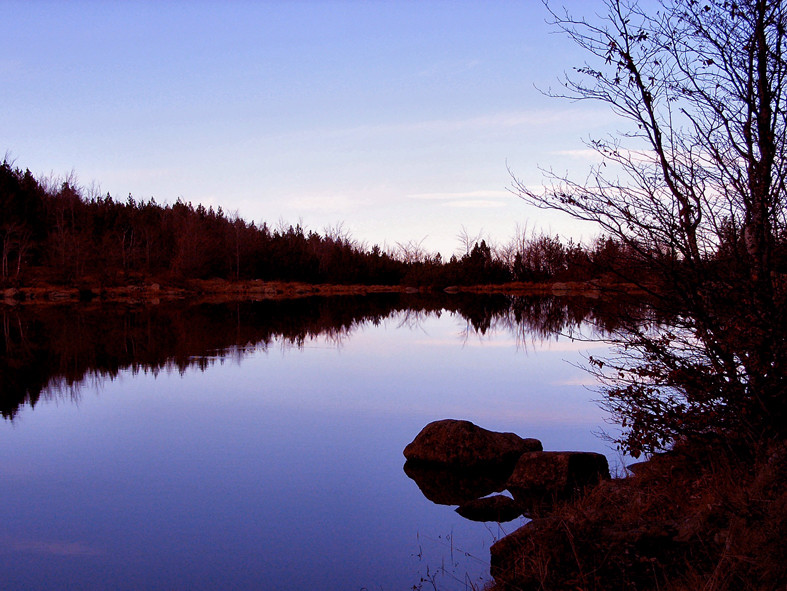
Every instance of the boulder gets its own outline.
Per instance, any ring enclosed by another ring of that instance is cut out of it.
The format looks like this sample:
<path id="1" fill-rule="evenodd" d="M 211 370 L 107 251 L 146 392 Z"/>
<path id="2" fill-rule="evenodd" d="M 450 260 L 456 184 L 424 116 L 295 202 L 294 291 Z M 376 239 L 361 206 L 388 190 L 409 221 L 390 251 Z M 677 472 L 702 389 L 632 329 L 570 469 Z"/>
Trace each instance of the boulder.
<path id="1" fill-rule="evenodd" d="M 610 478 L 608 463 L 604 455 L 591 452 L 530 452 L 522 455 L 517 462 L 506 486 L 516 500 L 524 506 L 537 512 L 556 500 L 571 498 L 578 494 L 586 487 Z"/>
<path id="2" fill-rule="evenodd" d="M 515 462 L 523 453 L 543 450 L 540 440 L 532 439 L 524 439 L 513 433 L 503 433 L 486 430 L 468 421 L 451 419 L 445 419 L 429 423 L 404 450 L 405 457 L 410 461 L 415 461 L 467 467 L 494 464 L 503 464 Z"/>
<path id="3" fill-rule="evenodd" d="M 481 498 L 470 501 L 458 507 L 455 512 L 467 519 L 480 522 L 497 522 L 501 523 L 511 521 L 522 515 L 522 510 L 519 504 L 513 499 L 507 496 L 501 495 L 495 495 L 487 497 Z"/>

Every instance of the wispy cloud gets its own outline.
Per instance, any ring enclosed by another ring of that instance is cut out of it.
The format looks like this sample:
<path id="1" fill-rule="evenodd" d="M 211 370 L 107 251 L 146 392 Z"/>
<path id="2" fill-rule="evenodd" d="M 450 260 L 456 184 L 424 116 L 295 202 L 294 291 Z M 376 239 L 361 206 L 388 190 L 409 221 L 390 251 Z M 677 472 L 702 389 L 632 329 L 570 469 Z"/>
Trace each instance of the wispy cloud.
<path id="1" fill-rule="evenodd" d="M 455 192 L 443 192 L 421 193 L 408 195 L 408 198 L 414 200 L 439 202 L 440 206 L 447 207 L 469 209 L 477 208 L 484 209 L 504 207 L 507 202 L 511 200 L 511 193 L 503 190 L 475 190 L 477 191 Z"/>
<path id="2" fill-rule="evenodd" d="M 589 148 L 584 149 L 562 150 L 553 151 L 549 153 L 556 156 L 564 156 L 572 158 L 590 161 L 602 161 L 603 159 L 602 155 L 596 150 Z"/>
<path id="3" fill-rule="evenodd" d="M 347 211 L 362 205 L 364 200 L 358 197 L 351 196 L 345 193 L 326 192 L 324 193 L 310 193 L 293 196 L 285 199 L 287 205 L 299 211 L 320 212 L 340 212 Z"/>
<path id="4" fill-rule="evenodd" d="M 442 200 L 446 201 L 450 200 L 471 199 L 490 199 L 505 198 L 507 199 L 511 197 L 511 193 L 504 190 L 474 190 L 476 191 L 454 192 L 438 192 L 410 194 L 407 198 L 419 200 Z"/>
<path id="5" fill-rule="evenodd" d="M 491 208 L 504 207 L 505 203 L 498 201 L 475 199 L 477 200 L 449 201 L 441 204 L 446 207 L 463 208 L 479 208 L 486 209 Z"/>
<path id="6" fill-rule="evenodd" d="M 495 134 L 513 132 L 526 136 L 525 132 L 530 129 L 535 130 L 552 129 L 583 125 L 587 126 L 588 120 L 605 120 L 602 115 L 589 114 L 588 109 L 569 108 L 567 109 L 539 109 L 485 113 L 469 117 L 426 119 L 412 121 L 384 122 L 337 128 L 326 127 L 320 128 L 307 128 L 285 133 L 266 136 L 265 141 L 284 142 L 294 140 L 298 141 L 306 138 L 331 140 L 387 136 L 440 135 L 462 133 L 476 133 Z"/>
<path id="7" fill-rule="evenodd" d="M 504 112 L 485 114 L 473 117 L 452 119 L 436 119 L 398 124 L 375 126 L 381 131 L 413 131 L 446 132 L 469 131 L 478 130 L 491 131 L 529 127 L 540 127 L 562 123 L 572 118 L 570 111 L 529 110 L 523 111 Z"/>

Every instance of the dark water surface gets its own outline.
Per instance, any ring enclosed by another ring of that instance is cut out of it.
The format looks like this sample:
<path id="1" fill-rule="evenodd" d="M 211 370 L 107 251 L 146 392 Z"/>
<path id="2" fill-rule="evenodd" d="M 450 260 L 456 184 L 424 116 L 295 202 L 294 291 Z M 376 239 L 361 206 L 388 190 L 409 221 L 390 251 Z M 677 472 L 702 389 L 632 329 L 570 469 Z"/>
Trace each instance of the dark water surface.
<path id="1" fill-rule="evenodd" d="M 325 589 L 329 590 L 474 589 L 488 579 L 489 545 L 523 523 L 474 523 L 461 518 L 451 506 L 433 505 L 404 473 L 402 450 L 429 421 L 448 417 L 468 419 L 484 427 L 542 439 L 545 449 L 578 449 L 605 452 L 614 464 L 617 454 L 593 433 L 606 425 L 583 372 L 569 364 L 600 345 L 555 336 L 552 331 L 575 332 L 583 322 L 610 325 L 613 315 L 588 301 L 495 298 L 430 300 L 393 298 L 323 299 L 219 305 L 106 306 L 2 310 L 4 344 L 0 361 L 3 420 L 0 426 L 0 564 L 6 589 Z"/>

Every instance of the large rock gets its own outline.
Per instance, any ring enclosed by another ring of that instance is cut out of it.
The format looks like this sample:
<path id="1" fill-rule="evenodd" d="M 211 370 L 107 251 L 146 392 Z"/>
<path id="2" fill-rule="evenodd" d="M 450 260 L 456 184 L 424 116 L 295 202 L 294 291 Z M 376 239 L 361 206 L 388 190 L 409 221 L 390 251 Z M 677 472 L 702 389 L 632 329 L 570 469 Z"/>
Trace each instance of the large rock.
<path id="1" fill-rule="evenodd" d="M 506 486 L 518 502 L 537 511 L 539 507 L 543 508 L 556 500 L 571 498 L 588 486 L 610 478 L 608 463 L 604 455 L 591 452 L 534 452 L 523 454 L 517 462 Z"/>
<path id="2" fill-rule="evenodd" d="M 468 421 L 451 419 L 445 419 L 429 423 L 403 451 L 407 460 L 466 467 L 494 464 L 504 464 L 516 461 L 523 453 L 543 450 L 540 440 L 532 439 L 524 439 L 513 433 L 502 433 L 486 430 Z"/>

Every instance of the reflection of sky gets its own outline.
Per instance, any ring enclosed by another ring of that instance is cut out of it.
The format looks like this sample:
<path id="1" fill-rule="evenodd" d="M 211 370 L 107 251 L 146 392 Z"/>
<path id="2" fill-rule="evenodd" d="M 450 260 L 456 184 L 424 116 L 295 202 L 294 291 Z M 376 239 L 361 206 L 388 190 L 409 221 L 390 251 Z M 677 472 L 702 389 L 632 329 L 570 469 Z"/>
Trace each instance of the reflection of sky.
<path id="1" fill-rule="evenodd" d="M 590 432 L 604 420 L 587 389 L 570 383 L 583 380 L 583 373 L 566 362 L 580 359 L 573 345 L 555 342 L 522 350 L 507 335 L 463 338 L 464 322 L 448 314 L 427 318 L 415 328 L 397 328 L 396 319 L 360 330 L 338 347 L 317 338 L 300 350 L 271 347 L 241 360 L 217 363 L 202 374 L 198 370 L 134 376 L 127 372 L 115 381 L 83 388 L 77 404 L 61 400 L 23 409 L 16 421 L 0 426 L 4 452 L 0 465 L 0 560 L 9 588 L 52 587 L 57 580 L 79 582 L 79 588 L 242 589 L 304 589 L 411 588 L 426 571 L 451 558 L 444 537 L 453 534 L 453 544 L 481 560 L 463 559 L 456 569 L 479 576 L 487 572 L 488 546 L 496 529 L 462 520 L 448 507 L 432 505 L 402 471 L 402 449 L 428 421 L 449 417 L 468 419 L 488 428 L 541 438 L 547 449 L 588 449 L 612 452 Z"/>
<path id="2" fill-rule="evenodd" d="M 378 413 L 422 417 L 426 419 L 455 416 L 494 424 L 492 428 L 510 428 L 546 423 L 577 424 L 597 424 L 602 416 L 585 389 L 570 384 L 588 381 L 585 372 L 568 364 L 566 360 L 581 361 L 580 352 L 591 348 L 594 344 L 565 341 L 528 343 L 526 351 L 507 335 L 491 338 L 463 335 L 464 321 L 450 316 L 430 317 L 414 329 L 391 331 L 390 326 L 369 327 L 344 344 L 338 352 L 320 341 L 307 345 L 307 350 L 283 356 L 273 368 L 265 356 L 246 360 L 242 377 L 261 391 L 264 403 L 285 406 L 307 404 L 312 408 L 353 413 Z"/>

